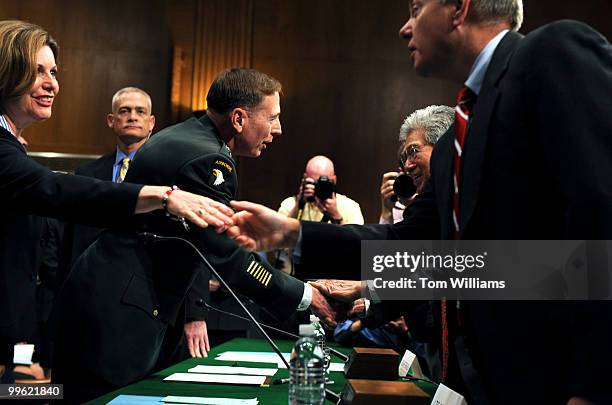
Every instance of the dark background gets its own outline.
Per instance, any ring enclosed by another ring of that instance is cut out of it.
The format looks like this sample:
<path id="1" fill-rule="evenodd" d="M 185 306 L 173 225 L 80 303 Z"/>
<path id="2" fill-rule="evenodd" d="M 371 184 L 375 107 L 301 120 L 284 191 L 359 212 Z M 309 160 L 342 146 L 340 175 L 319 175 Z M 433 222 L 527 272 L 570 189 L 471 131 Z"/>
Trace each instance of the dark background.
<path id="1" fill-rule="evenodd" d="M 405 116 L 414 110 L 432 104 L 453 103 L 456 86 L 436 80 L 418 78 L 412 71 L 404 42 L 396 35 L 409 14 L 407 0 L 315 0 L 311 1 L 283 0 L 105 0 L 0 0 L 0 19 L 23 19 L 42 25 L 60 42 L 60 96 L 56 101 L 53 119 L 27 129 L 24 134 L 30 143 L 30 150 L 91 154 L 101 154 L 114 147 L 114 137 L 105 124 L 112 94 L 121 87 L 132 84 L 141 87 L 152 95 L 158 130 L 187 117 L 192 109 L 204 108 L 202 100 L 209 79 L 221 69 L 235 65 L 250 66 L 275 76 L 283 83 L 282 115 L 283 133 L 260 159 L 240 159 L 240 197 L 277 208 L 282 199 L 295 192 L 307 159 L 316 154 L 325 154 L 335 161 L 340 191 L 360 203 L 367 222 L 377 222 L 379 211 L 378 191 L 382 172 L 395 169 L 398 130 Z M 523 33 L 556 19 L 571 18 L 589 23 L 609 38 L 612 33 L 612 3 L 606 0 L 583 0 L 579 2 L 564 2 L 556 0 L 526 0 Z"/>

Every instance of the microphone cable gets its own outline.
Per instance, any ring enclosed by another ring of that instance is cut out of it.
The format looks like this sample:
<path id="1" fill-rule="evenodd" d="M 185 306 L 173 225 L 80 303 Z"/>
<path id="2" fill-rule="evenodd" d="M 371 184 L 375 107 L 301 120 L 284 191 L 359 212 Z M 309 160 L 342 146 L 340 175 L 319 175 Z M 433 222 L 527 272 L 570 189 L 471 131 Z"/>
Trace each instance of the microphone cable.
<path id="1" fill-rule="evenodd" d="M 188 245 L 195 251 L 202 261 L 210 271 L 219 281 L 224 288 L 230 293 L 233 298 L 241 307 L 268 342 L 275 352 L 281 359 L 289 372 L 290 370 L 290 366 L 288 362 L 284 357 L 278 347 L 265 331 L 261 325 L 236 295 L 233 290 L 220 275 L 195 245 L 190 240 L 175 236 L 162 236 L 147 232 L 143 232 L 139 234 L 147 240 L 154 241 L 180 241 Z M 326 388 L 325 389 L 326 398 L 335 404 L 339 404 L 341 400 L 340 395 Z"/>

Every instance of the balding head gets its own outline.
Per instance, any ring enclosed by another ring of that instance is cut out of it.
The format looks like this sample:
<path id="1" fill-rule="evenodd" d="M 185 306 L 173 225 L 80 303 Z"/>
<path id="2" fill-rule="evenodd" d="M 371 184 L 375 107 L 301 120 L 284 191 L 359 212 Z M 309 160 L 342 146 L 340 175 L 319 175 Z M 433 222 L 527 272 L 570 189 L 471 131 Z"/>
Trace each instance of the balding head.
<path id="1" fill-rule="evenodd" d="M 333 162 L 328 158 L 324 156 L 320 155 L 314 157 L 309 160 L 306 166 L 305 173 L 305 178 L 310 178 L 316 181 L 322 176 L 326 176 L 335 183 L 336 179 Z"/>

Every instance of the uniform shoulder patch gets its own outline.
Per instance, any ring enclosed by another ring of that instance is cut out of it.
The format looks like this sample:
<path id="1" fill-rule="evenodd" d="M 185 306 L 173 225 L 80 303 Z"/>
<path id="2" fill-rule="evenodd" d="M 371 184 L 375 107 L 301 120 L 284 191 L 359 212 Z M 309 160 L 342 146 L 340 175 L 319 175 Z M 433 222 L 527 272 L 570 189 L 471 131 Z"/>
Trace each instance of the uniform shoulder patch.
<path id="1" fill-rule="evenodd" d="M 224 168 L 230 172 L 230 174 L 233 170 L 232 166 L 227 162 L 222 160 L 219 160 L 219 159 L 214 162 L 214 166 L 219 166 Z"/>
<path id="2" fill-rule="evenodd" d="M 233 168 L 230 163 L 222 159 L 216 159 L 213 164 L 208 182 L 208 184 L 217 187 L 221 185 L 226 182 L 226 178 L 233 172 Z"/>
<path id="3" fill-rule="evenodd" d="M 225 182 L 224 176 L 222 171 L 218 169 L 214 169 L 213 168 L 211 178 L 213 187 L 214 186 L 218 186 Z"/>

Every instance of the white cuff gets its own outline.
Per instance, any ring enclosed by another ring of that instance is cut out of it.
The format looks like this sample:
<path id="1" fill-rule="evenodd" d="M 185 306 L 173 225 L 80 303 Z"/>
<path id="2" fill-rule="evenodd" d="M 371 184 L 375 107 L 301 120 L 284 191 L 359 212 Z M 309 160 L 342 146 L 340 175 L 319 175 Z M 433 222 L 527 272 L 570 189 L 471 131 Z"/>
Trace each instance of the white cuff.
<path id="1" fill-rule="evenodd" d="M 375 303 L 379 303 L 382 302 L 382 301 L 376 292 L 376 290 L 374 286 L 374 281 L 372 280 L 367 280 L 366 282 L 368 291 L 367 291 L 371 300 Z"/>
<path id="2" fill-rule="evenodd" d="M 304 290 L 302 299 L 297 308 L 297 311 L 304 311 L 309 308 L 312 301 L 312 298 L 313 294 L 312 289 L 313 287 L 307 283 L 305 283 L 304 286 Z"/>

